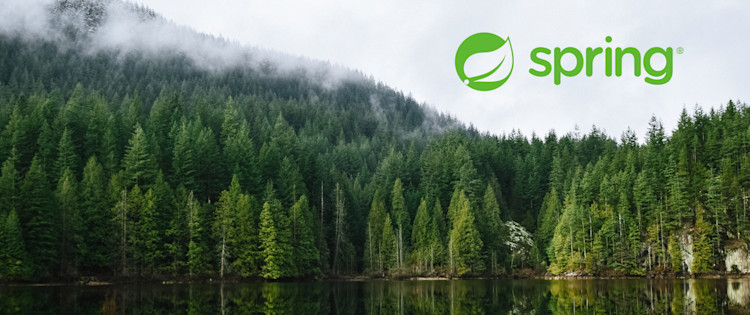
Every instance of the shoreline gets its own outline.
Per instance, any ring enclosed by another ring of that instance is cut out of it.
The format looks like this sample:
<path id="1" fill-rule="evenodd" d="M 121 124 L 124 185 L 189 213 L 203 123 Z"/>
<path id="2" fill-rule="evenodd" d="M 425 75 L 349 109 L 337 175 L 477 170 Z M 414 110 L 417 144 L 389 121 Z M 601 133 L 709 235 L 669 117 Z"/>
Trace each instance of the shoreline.
<path id="1" fill-rule="evenodd" d="M 348 282 L 386 281 L 440 281 L 463 280 L 578 280 L 664 280 L 709 279 L 750 279 L 750 274 L 703 274 L 701 275 L 673 275 L 657 277 L 635 276 L 596 276 L 592 275 L 560 276 L 551 276 L 545 275 L 520 277 L 516 276 L 484 277 L 456 277 L 434 276 L 421 276 L 386 278 L 361 276 L 324 278 L 318 279 L 288 279 L 272 281 L 248 278 L 249 279 L 232 278 L 221 280 L 211 278 L 187 280 L 183 279 L 155 280 L 95 281 L 84 282 L 80 281 L 37 282 L 31 283 L 16 282 L 12 283 L 0 283 L 0 288 L 7 287 L 39 287 L 70 286 L 91 287 L 102 286 L 125 285 L 159 284 L 163 285 L 227 283 L 231 284 L 277 282 L 285 283 L 296 282 L 310 283 L 315 282 L 335 282 L 339 281 Z"/>

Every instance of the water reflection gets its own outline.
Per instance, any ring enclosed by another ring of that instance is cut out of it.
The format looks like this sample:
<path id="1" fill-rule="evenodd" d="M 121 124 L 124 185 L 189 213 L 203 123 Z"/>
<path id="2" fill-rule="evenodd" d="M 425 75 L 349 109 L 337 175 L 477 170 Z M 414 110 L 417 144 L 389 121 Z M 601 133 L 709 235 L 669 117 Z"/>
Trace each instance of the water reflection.
<path id="1" fill-rule="evenodd" d="M 41 314 L 49 313 L 64 314 L 251 314 L 624 314 L 717 314 L 750 313 L 750 279 L 633 280 L 469 280 L 447 281 L 377 281 L 355 282 L 273 283 L 164 285 L 126 285 L 91 287 L 0 287 L 0 313 Z"/>

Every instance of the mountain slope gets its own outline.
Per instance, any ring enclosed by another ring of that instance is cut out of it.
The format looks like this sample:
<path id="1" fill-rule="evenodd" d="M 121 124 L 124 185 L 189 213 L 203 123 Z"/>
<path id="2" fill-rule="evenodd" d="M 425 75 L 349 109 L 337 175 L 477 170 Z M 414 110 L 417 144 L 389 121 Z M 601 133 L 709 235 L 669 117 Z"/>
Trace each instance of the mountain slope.
<path id="1" fill-rule="evenodd" d="M 14 0 L 3 4 L 0 28 L 0 245 L 0 280 L 68 279 L 85 275 L 154 278 L 181 277 L 215 277 L 308 278 L 344 275 L 503 275 L 528 266 L 557 273 L 570 271 L 628 275 L 726 270 L 724 255 L 746 240 L 750 227 L 744 197 L 750 190 L 750 113 L 744 103 L 729 102 L 724 109 L 683 113 L 677 130 L 669 138 L 655 117 L 642 146 L 631 131 L 617 141 L 594 127 L 589 133 L 524 137 L 516 132 L 500 136 L 481 134 L 361 74 L 325 63 L 242 46 L 176 26 L 147 9 L 116 1 L 40 1 L 36 7 Z M 689 246 L 696 257 L 682 257 Z M 697 241 L 687 245 L 687 234 Z"/>

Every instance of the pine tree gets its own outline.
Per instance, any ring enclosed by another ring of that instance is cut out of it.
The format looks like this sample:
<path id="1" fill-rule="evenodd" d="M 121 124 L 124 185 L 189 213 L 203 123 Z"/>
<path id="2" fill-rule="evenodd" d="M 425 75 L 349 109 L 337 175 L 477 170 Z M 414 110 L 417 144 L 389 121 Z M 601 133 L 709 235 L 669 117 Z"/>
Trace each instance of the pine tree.
<path id="1" fill-rule="evenodd" d="M 114 115 L 110 114 L 107 120 L 106 126 L 103 132 L 101 155 L 101 163 L 106 175 L 107 174 L 111 174 L 115 172 L 119 165 L 121 150 L 118 129 L 116 124 Z"/>
<path id="2" fill-rule="evenodd" d="M 21 197 L 19 201 L 19 216 L 27 250 L 34 263 L 34 275 L 38 277 L 46 277 L 58 261 L 58 232 L 56 223 L 59 219 L 52 202 L 53 196 L 39 158 L 35 157 L 21 184 Z"/>
<path id="3" fill-rule="evenodd" d="M 475 218 L 469 200 L 462 190 L 459 195 L 458 207 L 450 235 L 452 266 L 458 276 L 464 275 L 468 273 L 473 273 L 480 272 L 484 270 L 481 254 L 483 243 L 476 227 Z"/>
<path id="4" fill-rule="evenodd" d="M 425 200 L 421 199 L 414 221 L 411 238 L 413 259 L 417 262 L 418 271 L 422 271 L 426 267 L 429 256 L 429 246 L 431 242 L 430 236 L 430 225 L 432 220 Z"/>
<path id="5" fill-rule="evenodd" d="M 296 164 L 288 157 L 284 157 L 281 163 L 277 179 L 275 181 L 278 186 L 278 192 L 283 205 L 287 207 L 291 206 L 301 195 L 306 194 L 304 182 Z"/>
<path id="6" fill-rule="evenodd" d="M 29 271 L 29 259 L 24 245 L 20 223 L 17 215 L 15 209 L 9 212 L 7 216 L 0 215 L 0 245 L 3 249 L 0 253 L 0 279 L 7 280 L 25 280 L 30 276 Z"/>
<path id="7" fill-rule="evenodd" d="M 430 260 L 430 272 L 434 272 L 434 266 L 437 264 L 441 264 L 444 262 L 445 248 L 445 244 L 444 239 L 448 232 L 444 218 L 443 211 L 439 200 L 436 200 L 434 207 L 432 207 L 432 211 L 430 227 L 429 262 Z"/>
<path id="8" fill-rule="evenodd" d="M 190 129 L 184 117 L 176 132 L 173 147 L 172 165 L 173 175 L 173 182 L 184 185 L 186 189 L 191 190 L 195 189 L 195 181 L 194 177 L 196 172 L 196 168 L 200 166 L 195 164 L 193 146 L 191 139 Z"/>
<path id="9" fill-rule="evenodd" d="M 195 199 L 192 190 L 185 201 L 185 207 L 188 231 L 188 243 L 187 256 L 188 276 L 194 276 L 201 275 L 209 271 L 210 251 L 206 241 L 203 236 L 203 231 L 205 222 L 201 213 L 202 208 L 199 202 Z"/>
<path id="10" fill-rule="evenodd" d="M 561 212 L 561 205 L 558 198 L 558 194 L 554 186 L 545 196 L 541 207 L 539 225 L 535 235 L 536 246 L 541 250 L 547 263 L 555 262 L 555 253 L 552 246 L 550 246 L 554 233 L 555 229 L 558 224 Z"/>
<path id="11" fill-rule="evenodd" d="M 398 261 L 397 263 L 400 268 L 404 267 L 407 242 L 407 236 L 410 235 L 410 216 L 405 204 L 403 193 L 403 186 L 401 180 L 397 178 L 394 183 L 392 195 L 392 214 L 394 218 L 396 226 L 397 252 Z"/>
<path id="12" fill-rule="evenodd" d="M 56 160 L 56 150 L 59 143 L 56 143 L 56 135 L 48 123 L 47 119 L 44 119 L 40 125 L 36 143 L 38 148 L 37 154 L 42 162 L 43 169 L 48 172 L 52 172 L 54 169 L 54 163 Z"/>
<path id="13" fill-rule="evenodd" d="M 111 233 L 115 227 L 111 224 L 113 215 L 108 206 L 105 189 L 105 179 L 103 169 L 95 157 L 91 157 L 84 168 L 83 173 L 83 178 L 80 184 L 81 208 L 81 229 L 80 258 L 81 269 L 101 271 L 109 266 L 112 258 L 110 253 L 114 247 L 114 240 Z"/>
<path id="14" fill-rule="evenodd" d="M 59 239 L 60 267 L 60 275 L 75 275 L 82 259 L 79 250 L 83 241 L 82 240 L 83 227 L 81 221 L 80 204 L 78 199 L 77 182 L 71 168 L 65 168 L 62 173 L 55 193 L 59 207 L 59 219 L 60 217 L 59 229 L 61 233 Z"/>
<path id="15" fill-rule="evenodd" d="M 477 225 L 485 247 L 485 251 L 484 255 L 488 258 L 492 273 L 497 273 L 503 257 L 501 257 L 503 251 L 503 247 L 507 238 L 505 231 L 505 226 L 500 218 L 500 209 L 492 187 L 488 184 L 483 200 L 482 215 Z"/>
<path id="16" fill-rule="evenodd" d="M 122 161 L 122 165 L 124 169 L 124 175 L 130 186 L 135 185 L 143 186 L 153 183 L 157 168 L 155 159 L 151 153 L 149 145 L 144 132 L 139 123 L 135 125 L 135 129 L 132 136 L 128 142 L 125 155 Z"/>
<path id="17" fill-rule="evenodd" d="M 278 240 L 276 227 L 274 222 L 270 204 L 266 202 L 260 215 L 260 233 L 261 247 L 264 259 L 264 263 L 262 267 L 261 276 L 267 279 L 277 279 L 283 276 L 284 255 L 283 248 Z"/>
<path id="18" fill-rule="evenodd" d="M 574 188 L 570 193 L 566 196 L 563 209 L 558 223 L 555 229 L 551 244 L 554 254 L 550 257 L 554 257 L 554 261 L 550 266 L 550 270 L 554 273 L 559 273 L 565 270 L 569 270 L 576 267 L 579 262 L 575 260 L 578 256 L 574 245 L 575 241 L 573 229 L 578 226 L 575 222 L 575 216 L 578 207 L 576 201 Z"/>
<path id="19" fill-rule="evenodd" d="M 234 175 L 229 191 L 225 190 L 221 192 L 219 200 L 217 204 L 215 217 L 214 220 L 213 229 L 219 242 L 218 248 L 219 260 L 219 274 L 222 279 L 230 270 L 233 240 L 232 228 L 236 214 L 236 204 L 241 194 L 238 180 Z"/>
<path id="20" fill-rule="evenodd" d="M 382 259 L 383 270 L 387 270 L 394 273 L 398 268 L 398 262 L 397 241 L 390 215 L 386 215 L 383 225 L 383 230 L 380 243 L 380 251 L 379 255 Z"/>
<path id="21" fill-rule="evenodd" d="M 383 225 L 385 221 L 386 212 L 385 205 L 382 199 L 382 195 L 380 192 L 376 192 L 373 199 L 367 221 L 366 234 L 363 263 L 365 272 L 383 271 L 381 252 L 380 250 L 381 244 Z"/>
<path id="22" fill-rule="evenodd" d="M 246 188 L 250 194 L 258 194 L 262 191 L 260 167 L 258 163 L 258 158 L 253 141 L 250 137 L 250 131 L 248 125 L 243 121 L 240 125 L 236 133 L 229 133 L 224 148 L 224 156 L 226 160 L 228 170 L 238 175 L 241 186 Z"/>
<path id="23" fill-rule="evenodd" d="M 219 159 L 220 150 L 217 143 L 213 132 L 210 127 L 204 127 L 198 134 L 195 140 L 194 156 L 194 161 L 198 167 L 195 174 L 195 183 L 200 197 L 205 198 L 216 198 L 221 190 L 221 175 Z"/>
<path id="24" fill-rule="evenodd" d="M 335 207 L 334 240 L 333 263 L 332 267 L 334 274 L 350 273 L 352 269 L 354 257 L 354 249 L 350 239 L 349 239 L 347 226 L 348 222 L 347 215 L 347 209 L 344 202 L 343 192 L 339 183 L 337 183 L 334 191 L 335 199 Z"/>
<path id="25" fill-rule="evenodd" d="M 53 179 L 56 181 L 61 178 L 65 169 L 71 169 L 74 173 L 78 169 L 79 159 L 78 155 L 76 153 L 76 149 L 71 138 L 71 132 L 66 128 L 63 132 L 57 148 L 57 158 L 55 162 L 55 171 Z"/>
<path id="26" fill-rule="evenodd" d="M 134 225 L 133 236 L 134 261 L 138 264 L 142 275 L 153 275 L 156 267 L 156 262 L 162 257 L 163 253 L 159 247 L 162 242 L 156 220 L 157 211 L 156 204 L 156 198 L 153 189 L 149 189 L 143 196 L 143 202 L 140 209 L 135 209 L 134 213 L 137 217 Z"/>
<path id="27" fill-rule="evenodd" d="M 313 231 L 312 213 L 310 211 L 307 197 L 303 194 L 290 210 L 290 224 L 292 235 L 292 246 L 294 261 L 297 267 L 297 274 L 294 276 L 303 277 L 316 276 L 320 274 L 319 261 L 319 254 L 315 242 Z"/>
<path id="28" fill-rule="evenodd" d="M 17 157 L 16 150 L 13 149 L 9 157 L 2 165 L 0 180 L 0 215 L 5 214 L 16 208 L 19 201 L 19 195 L 21 192 L 19 185 L 20 180 L 18 172 L 16 169 Z"/>
<path id="29" fill-rule="evenodd" d="M 84 140 L 85 156 L 102 156 L 103 140 L 103 130 L 106 130 L 108 118 L 110 114 L 107 105 L 106 100 L 100 97 L 93 97 L 86 121 L 86 128 Z"/>
<path id="30" fill-rule="evenodd" d="M 674 236 L 670 236 L 668 243 L 668 252 L 670 256 L 671 267 L 674 272 L 678 273 L 682 272 L 682 262 L 683 258 L 682 257 L 681 250 Z"/>
<path id="31" fill-rule="evenodd" d="M 449 206 L 447 210 L 447 214 L 448 226 L 452 227 L 454 219 L 457 215 L 459 204 L 458 205 L 460 191 L 457 186 L 456 186 L 451 196 Z"/>
<path id="32" fill-rule="evenodd" d="M 691 271 L 696 274 L 709 272 L 713 270 L 712 263 L 711 226 L 705 219 L 705 211 L 702 205 L 698 204 L 696 208 L 695 237 L 692 245 L 693 247 L 693 259 Z"/>

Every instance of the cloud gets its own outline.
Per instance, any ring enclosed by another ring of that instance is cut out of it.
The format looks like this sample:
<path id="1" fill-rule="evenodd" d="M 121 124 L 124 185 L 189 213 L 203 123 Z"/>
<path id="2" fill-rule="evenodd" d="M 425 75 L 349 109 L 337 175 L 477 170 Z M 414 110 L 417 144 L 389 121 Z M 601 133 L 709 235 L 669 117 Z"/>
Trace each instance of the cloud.
<path id="1" fill-rule="evenodd" d="M 743 21 L 750 4 L 742 1 L 675 3 L 646 1 L 604 2 L 560 1 L 551 3 L 538 1 L 511 2 L 491 1 L 470 2 L 398 1 L 391 0 L 372 2 L 328 1 L 302 2 L 283 0 L 273 2 L 220 0 L 210 4 L 197 0 L 149 0 L 147 4 L 170 19 L 211 34 L 219 34 L 240 42 L 307 56 L 358 69 L 396 88 L 410 92 L 418 101 L 427 103 L 483 130 L 499 134 L 518 129 L 528 136 L 535 130 L 539 135 L 553 128 L 562 134 L 577 125 L 586 130 L 595 124 L 616 138 L 630 126 L 642 140 L 652 113 L 663 119 L 668 130 L 675 127 L 682 107 L 690 109 L 697 103 L 705 107 L 717 107 L 731 99 L 750 99 L 750 77 L 743 73 L 750 65 L 744 55 L 750 48 L 750 43 L 744 40 L 750 33 Z M 605 77 L 597 67 L 594 77 L 565 78 L 558 87 L 550 77 L 539 78 L 528 75 L 530 50 L 535 47 L 603 47 L 607 34 L 613 37 L 612 47 L 635 47 L 643 51 L 651 47 L 683 47 L 686 53 L 675 56 L 673 78 L 667 85 L 655 86 L 645 83 L 642 76 Z M 500 89 L 489 92 L 478 92 L 463 85 L 455 73 L 452 61 L 458 45 L 469 35 L 484 31 L 511 37 L 517 62 L 510 79 Z"/>
<path id="2" fill-rule="evenodd" d="M 744 22 L 744 13 L 750 11 L 750 3 L 739 1 L 671 4 L 662 2 L 634 1 L 615 3 L 568 1 L 550 3 L 537 1 L 450 3 L 446 2 L 389 0 L 367 3 L 333 0 L 302 2 L 288 0 L 268 1 L 219 0 L 210 2 L 195 0 L 151 0 L 138 2 L 165 16 L 130 28 L 133 15 L 123 14 L 110 15 L 105 25 L 94 34 L 96 45 L 89 48 L 118 50 L 139 49 L 154 53 L 178 47 L 201 67 L 214 70 L 237 65 L 259 67 L 274 62 L 283 72 L 301 69 L 324 86 L 333 87 L 343 79 L 372 77 L 408 94 L 481 130 L 501 134 L 520 129 L 525 134 L 543 134 L 552 129 L 563 134 L 578 125 L 584 130 L 595 124 L 615 138 L 631 126 L 642 141 L 651 114 L 661 118 L 668 130 L 675 128 L 682 107 L 691 109 L 697 104 L 707 107 L 719 107 L 731 99 L 750 99 L 750 78 L 745 72 L 750 66 L 746 53 L 750 48 L 750 42 L 744 40 L 750 33 Z M 535 47 L 607 47 L 635 47 L 643 51 L 651 47 L 683 47 L 686 53 L 674 57 L 674 75 L 669 83 L 657 86 L 645 83 L 642 76 L 605 77 L 596 63 L 594 76 L 563 77 L 561 85 L 555 85 L 550 77 L 534 77 L 527 72 L 532 66 L 527 55 Z M 459 81 L 453 65 L 456 48 L 465 38 L 477 32 L 490 32 L 512 39 L 516 64 L 509 80 L 497 90 L 486 92 L 472 90 Z M 9 34 L 21 30 L 38 37 L 49 36 L 47 22 L 40 18 L 49 0 L 4 0 L 0 8 L 0 29 Z M 608 35 L 614 38 L 609 45 L 603 39 Z M 194 34 L 192 29 L 217 37 Z"/>

